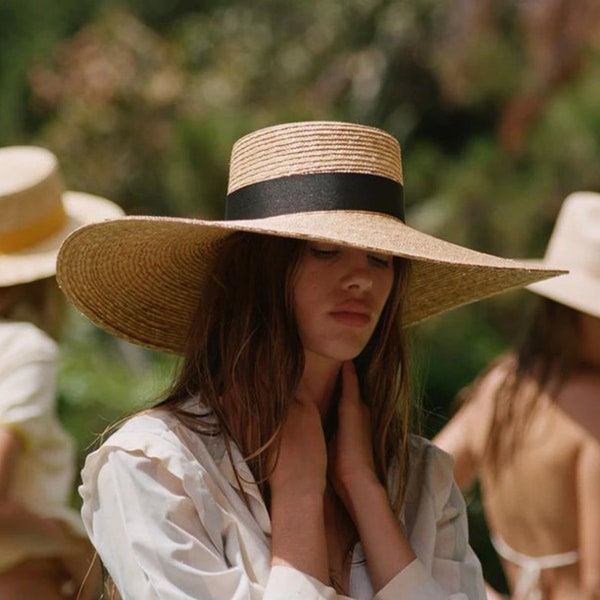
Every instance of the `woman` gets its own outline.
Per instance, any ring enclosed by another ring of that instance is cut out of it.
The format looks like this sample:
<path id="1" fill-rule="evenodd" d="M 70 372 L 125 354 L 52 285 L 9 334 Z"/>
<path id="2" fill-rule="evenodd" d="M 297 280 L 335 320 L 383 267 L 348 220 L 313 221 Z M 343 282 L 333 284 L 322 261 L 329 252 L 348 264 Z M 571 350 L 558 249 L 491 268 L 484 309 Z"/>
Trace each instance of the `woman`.
<path id="1" fill-rule="evenodd" d="M 72 440 L 62 426 L 56 414 L 55 385 L 59 356 L 57 341 L 66 304 L 54 278 L 56 257 L 61 241 L 78 226 L 122 213 L 118 207 L 107 200 L 76 192 L 64 192 L 56 159 L 48 150 L 32 147 L 8 147 L 0 149 L 0 599 L 5 600 L 58 600 L 68 598 L 90 599 L 98 597 L 101 580 L 99 570 L 92 568 L 93 549 L 83 529 L 79 515 L 70 505 L 75 464 L 75 448 Z"/>
<path id="2" fill-rule="evenodd" d="M 58 273 L 62 289 L 98 326 L 134 342 L 183 354 L 182 372 L 168 396 L 154 409 L 133 417 L 88 457 L 82 476 L 83 518 L 89 534 L 124 599 L 261 599 L 404 598 L 409 599 L 482 598 L 481 569 L 468 544 L 463 500 L 453 485 L 449 458 L 423 440 L 409 435 L 408 356 L 401 326 L 500 290 L 555 274 L 453 246 L 410 229 L 402 222 L 402 178 L 398 142 L 379 129 L 338 122 L 307 122 L 262 129 L 239 140 L 232 151 L 226 221 L 139 217 L 79 230 L 61 248 Z"/>
<path id="3" fill-rule="evenodd" d="M 578 192 L 565 199 L 542 265 L 571 269 L 569 274 L 530 286 L 531 290 L 543 297 L 522 344 L 513 354 L 503 357 L 476 381 L 469 392 L 468 401 L 436 438 L 434 442 L 456 456 L 455 477 L 461 488 L 466 490 L 477 476 L 480 482 L 485 511 L 496 548 L 501 557 L 514 599 L 590 599 L 600 597 L 600 419 L 598 408 L 600 393 L 600 267 L 597 236 L 600 225 L 600 194 Z"/>

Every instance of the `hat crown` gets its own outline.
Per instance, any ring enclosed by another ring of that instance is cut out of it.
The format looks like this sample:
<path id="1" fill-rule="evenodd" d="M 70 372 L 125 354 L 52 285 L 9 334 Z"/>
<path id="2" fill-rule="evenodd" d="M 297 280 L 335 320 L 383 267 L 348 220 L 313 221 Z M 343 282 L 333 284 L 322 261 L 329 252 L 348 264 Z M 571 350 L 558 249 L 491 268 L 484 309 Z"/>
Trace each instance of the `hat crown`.
<path id="1" fill-rule="evenodd" d="M 59 169 L 57 158 L 49 151 L 40 147 L 16 146 L 0 148 L 0 253 L 19 251 L 39 242 L 60 230 L 66 220 L 66 215 L 63 207 L 62 198 L 65 188 Z"/>
<path id="2" fill-rule="evenodd" d="M 545 261 L 549 264 L 567 268 L 574 272 L 582 271 L 600 280 L 600 194 L 589 192 L 575 192 L 567 197 L 563 203 L 545 254 Z"/>
<path id="3" fill-rule="evenodd" d="M 393 136 L 377 128 L 358 124 L 330 121 L 310 121 L 291 123 L 264 128 L 242 137 L 234 144 L 231 155 L 228 194 L 246 186 L 281 177 L 322 173 L 344 173 L 373 175 L 383 177 L 402 184 L 402 170 L 399 144 Z"/>

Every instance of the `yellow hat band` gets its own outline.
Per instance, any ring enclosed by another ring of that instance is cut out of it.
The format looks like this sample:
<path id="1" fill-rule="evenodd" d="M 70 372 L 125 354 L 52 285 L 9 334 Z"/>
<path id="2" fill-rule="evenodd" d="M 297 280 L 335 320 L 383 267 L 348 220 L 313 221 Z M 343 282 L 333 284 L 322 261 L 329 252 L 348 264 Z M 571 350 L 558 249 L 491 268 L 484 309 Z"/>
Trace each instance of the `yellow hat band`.
<path id="1" fill-rule="evenodd" d="M 67 216 L 62 205 L 63 204 L 59 204 L 50 212 L 23 227 L 0 233 L 0 253 L 4 254 L 14 252 L 20 251 L 40 242 L 58 232 L 65 224 L 67 220 Z"/>

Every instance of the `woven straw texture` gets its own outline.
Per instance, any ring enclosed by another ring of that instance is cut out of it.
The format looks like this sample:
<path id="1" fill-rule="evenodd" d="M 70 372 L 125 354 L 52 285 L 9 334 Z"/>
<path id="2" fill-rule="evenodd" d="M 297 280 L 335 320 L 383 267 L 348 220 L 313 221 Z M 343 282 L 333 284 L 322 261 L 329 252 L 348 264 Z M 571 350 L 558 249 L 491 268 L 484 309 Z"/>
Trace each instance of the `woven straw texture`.
<path id="1" fill-rule="evenodd" d="M 267 128 L 247 135 L 236 142 L 232 151 L 228 193 L 258 182 L 286 176 L 313 173 L 357 173 L 377 175 L 402 183 L 402 174 L 399 144 L 394 137 L 378 129 L 366 126 L 346 123 L 318 122 L 294 123 Z"/>

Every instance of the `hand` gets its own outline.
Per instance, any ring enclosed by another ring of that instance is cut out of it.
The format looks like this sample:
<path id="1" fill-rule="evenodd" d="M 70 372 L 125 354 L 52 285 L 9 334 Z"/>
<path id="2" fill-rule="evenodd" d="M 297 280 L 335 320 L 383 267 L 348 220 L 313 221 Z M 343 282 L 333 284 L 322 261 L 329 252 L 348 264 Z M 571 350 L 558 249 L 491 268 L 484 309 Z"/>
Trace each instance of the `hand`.
<path id="1" fill-rule="evenodd" d="M 358 489 L 366 482 L 371 484 L 377 480 L 373 456 L 370 414 L 369 409 L 360 399 L 358 380 L 353 363 L 347 360 L 342 367 L 342 392 L 338 407 L 338 426 L 329 449 L 330 477 L 337 493 L 344 502 L 348 510 L 352 510 L 348 499 L 353 490 Z"/>
<path id="2" fill-rule="evenodd" d="M 365 553 L 367 567 L 375 591 L 381 590 L 398 573 L 414 560 L 415 555 L 390 505 L 386 489 L 377 478 L 373 455 L 370 416 L 368 407 L 361 402 L 357 377 L 352 363 L 348 362 L 342 366 L 342 393 L 338 408 L 338 427 L 330 448 L 330 477 L 335 487 L 336 492 L 343 502 L 355 525 Z"/>
<path id="3" fill-rule="evenodd" d="M 327 452 L 320 414 L 316 405 L 310 402 L 295 400 L 289 408 L 286 421 L 283 427 L 279 452 L 275 466 L 269 479 L 272 496 L 287 494 L 297 497 L 317 495 L 322 496 L 326 486 Z"/>

